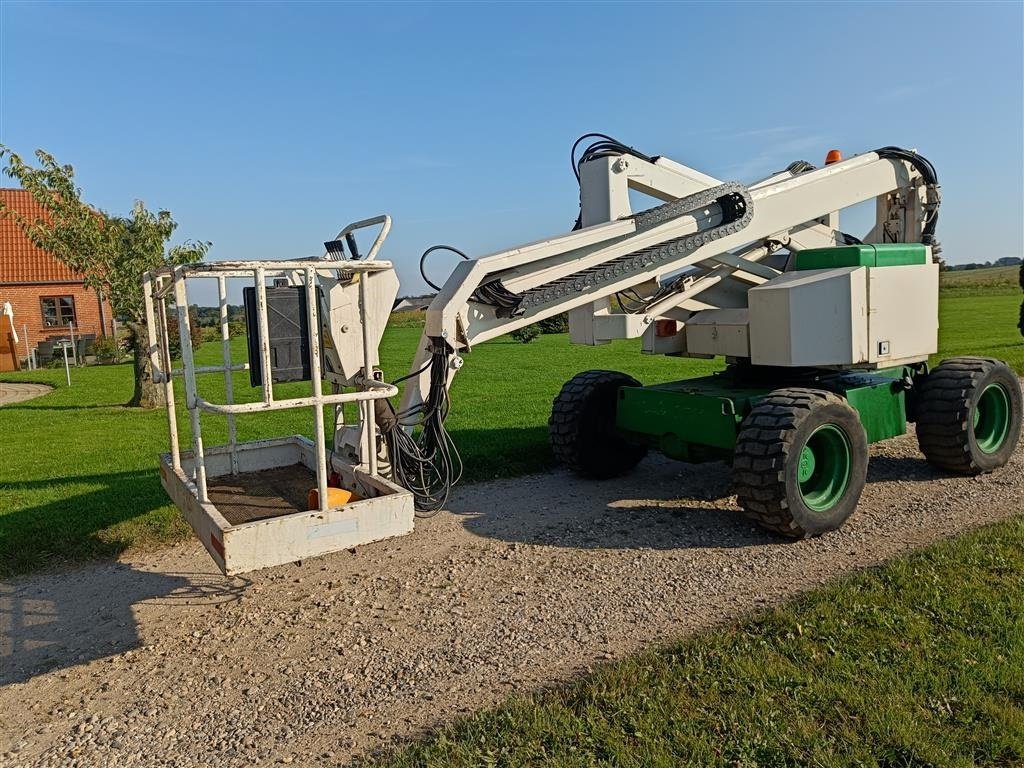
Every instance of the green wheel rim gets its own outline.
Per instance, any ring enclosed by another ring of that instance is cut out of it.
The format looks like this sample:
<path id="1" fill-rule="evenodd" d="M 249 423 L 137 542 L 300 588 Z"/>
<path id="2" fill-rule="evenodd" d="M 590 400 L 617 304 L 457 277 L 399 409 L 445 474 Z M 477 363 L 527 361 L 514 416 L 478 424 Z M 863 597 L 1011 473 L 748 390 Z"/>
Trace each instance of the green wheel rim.
<path id="1" fill-rule="evenodd" d="M 986 453 L 994 453 L 1004 444 L 1010 427 L 1010 398 L 1003 385 L 995 383 L 988 386 L 983 390 L 974 408 L 973 421 L 974 436 L 979 449 Z"/>
<path id="2" fill-rule="evenodd" d="M 842 429 L 832 424 L 823 424 L 812 433 L 801 450 L 799 460 L 798 479 L 801 498 L 806 506 L 816 512 L 828 511 L 840 501 L 848 488 L 852 465 L 852 451 L 848 437 Z"/>

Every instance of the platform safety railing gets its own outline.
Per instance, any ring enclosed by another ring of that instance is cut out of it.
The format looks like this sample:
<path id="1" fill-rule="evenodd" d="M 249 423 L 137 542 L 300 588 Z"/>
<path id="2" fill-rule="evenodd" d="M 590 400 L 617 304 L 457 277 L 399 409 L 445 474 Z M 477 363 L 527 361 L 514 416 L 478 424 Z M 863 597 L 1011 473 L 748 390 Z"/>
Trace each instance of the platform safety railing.
<path id="1" fill-rule="evenodd" d="M 207 503 L 208 495 L 201 413 L 226 415 L 232 475 L 238 473 L 236 416 L 297 408 L 312 408 L 314 413 L 314 436 L 319 510 L 328 511 L 328 463 L 323 406 L 358 403 L 364 460 L 371 475 L 378 473 L 373 400 L 397 396 L 397 386 L 375 380 L 369 363 L 373 344 L 367 322 L 365 279 L 358 282 L 360 320 L 364 363 L 358 391 L 324 394 L 321 349 L 321 330 L 318 273 L 334 278 L 341 273 L 364 273 L 392 269 L 391 262 L 371 260 L 336 260 L 308 259 L 279 261 L 227 261 L 192 264 L 147 272 L 142 278 L 149 340 L 149 356 L 154 381 L 162 385 L 167 409 L 171 463 L 176 473 L 182 470 L 174 387 L 174 378 L 182 378 L 192 435 L 192 479 L 199 503 Z M 293 283 L 301 279 L 306 291 L 312 396 L 279 400 L 274 397 L 267 311 L 266 280 L 275 277 L 287 277 Z M 255 289 L 262 378 L 261 400 L 235 404 L 232 373 L 249 368 L 247 364 L 232 364 L 227 289 L 227 278 L 252 278 Z M 217 287 L 223 365 L 196 367 L 188 308 L 188 279 L 215 279 Z M 214 403 L 199 396 L 197 375 L 223 372 L 226 403 Z M 175 369 L 172 364 L 168 326 L 168 301 L 173 301 L 180 339 L 182 368 Z M 388 222 L 371 219 L 350 227 Z M 374 257 L 382 236 L 370 251 Z"/>

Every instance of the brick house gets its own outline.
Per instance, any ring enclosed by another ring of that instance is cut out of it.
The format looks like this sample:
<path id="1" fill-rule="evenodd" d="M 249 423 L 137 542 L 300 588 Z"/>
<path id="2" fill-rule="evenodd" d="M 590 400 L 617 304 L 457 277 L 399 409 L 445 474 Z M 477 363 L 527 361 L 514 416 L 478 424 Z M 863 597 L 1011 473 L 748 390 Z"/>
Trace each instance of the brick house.
<path id="1" fill-rule="evenodd" d="M 109 303 L 94 290 L 85 286 L 84 279 L 49 253 L 36 247 L 22 232 L 12 216 L 0 216 L 0 306 L 9 301 L 14 311 L 14 322 L 19 338 L 19 356 L 25 359 L 26 335 L 29 347 L 34 349 L 40 342 L 69 338 L 69 324 L 74 323 L 74 337 L 93 334 L 96 338 L 115 334 L 114 321 Z M 8 207 L 28 219 L 45 218 L 46 214 L 27 191 L 19 189 L 0 189 L 0 199 Z"/>

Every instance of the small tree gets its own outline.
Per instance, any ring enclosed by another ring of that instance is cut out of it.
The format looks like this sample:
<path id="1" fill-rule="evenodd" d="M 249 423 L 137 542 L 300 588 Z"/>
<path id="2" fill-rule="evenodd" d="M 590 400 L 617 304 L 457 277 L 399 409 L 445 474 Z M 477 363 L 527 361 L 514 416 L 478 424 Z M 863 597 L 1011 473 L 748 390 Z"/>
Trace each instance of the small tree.
<path id="1" fill-rule="evenodd" d="M 85 284 L 108 298 L 115 316 L 126 320 L 133 357 L 135 386 L 129 406 L 156 407 L 164 403 L 163 390 L 154 383 L 148 353 L 148 332 L 146 328 L 141 276 L 145 271 L 202 260 L 211 244 L 207 242 L 194 242 L 168 247 L 168 242 L 177 225 L 168 211 L 150 212 L 141 201 L 136 201 L 128 217 L 113 216 L 82 202 L 80 189 L 75 186 L 73 166 L 59 164 L 53 156 L 42 150 L 35 151 L 40 167 L 33 168 L 5 146 L 0 145 L 0 156 L 6 159 L 5 174 L 19 182 L 46 212 L 46 219 L 30 220 L 0 204 L 0 216 L 12 216 L 25 234 L 34 244 L 84 276 Z"/>
<path id="2" fill-rule="evenodd" d="M 529 343 L 539 336 L 541 332 L 540 328 L 538 324 L 531 324 L 515 330 L 510 333 L 510 337 L 516 341 L 524 344 Z"/>

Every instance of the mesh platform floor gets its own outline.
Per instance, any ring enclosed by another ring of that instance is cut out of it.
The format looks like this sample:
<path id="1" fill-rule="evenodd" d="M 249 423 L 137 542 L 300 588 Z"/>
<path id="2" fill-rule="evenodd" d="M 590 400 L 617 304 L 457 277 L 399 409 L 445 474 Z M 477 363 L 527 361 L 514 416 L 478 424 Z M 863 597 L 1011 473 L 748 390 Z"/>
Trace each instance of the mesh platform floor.
<path id="1" fill-rule="evenodd" d="M 209 479 L 208 492 L 210 500 L 226 520 L 233 525 L 281 516 L 307 510 L 306 501 L 309 490 L 316 487 L 316 479 L 312 472 L 302 465 L 298 464 L 274 469 Z"/>

